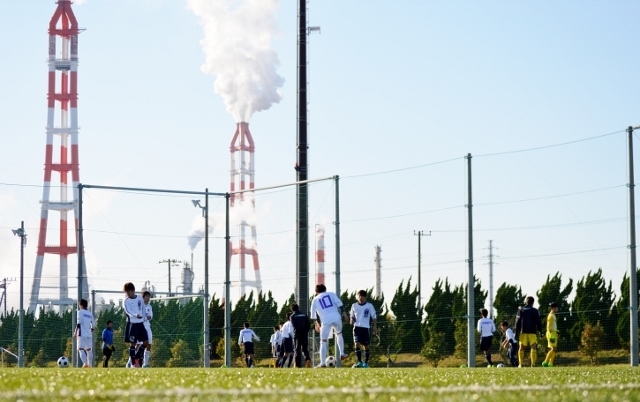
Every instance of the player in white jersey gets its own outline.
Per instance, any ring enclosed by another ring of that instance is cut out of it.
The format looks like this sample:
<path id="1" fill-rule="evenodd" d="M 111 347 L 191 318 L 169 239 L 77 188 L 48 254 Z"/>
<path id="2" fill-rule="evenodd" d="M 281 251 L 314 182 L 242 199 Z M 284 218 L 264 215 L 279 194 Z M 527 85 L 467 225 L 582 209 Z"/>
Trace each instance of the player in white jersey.
<path id="1" fill-rule="evenodd" d="M 287 367 L 291 367 L 294 355 L 294 345 L 293 341 L 294 333 L 294 329 L 290 319 L 292 313 L 291 311 L 286 313 L 286 321 L 281 325 L 282 339 L 282 359 L 280 365 L 283 369 L 286 363 Z M 287 363 L 288 358 L 288 365 Z"/>
<path id="2" fill-rule="evenodd" d="M 247 365 L 247 367 L 251 368 L 255 367 L 253 362 L 254 348 L 253 343 L 253 339 L 260 342 L 260 339 L 253 330 L 249 328 L 250 324 L 246 321 L 244 324 L 244 329 L 241 330 L 238 340 L 238 345 L 244 346 L 245 361 Z"/>
<path id="3" fill-rule="evenodd" d="M 270 343 L 272 347 L 272 355 L 276 362 L 276 367 L 278 367 L 278 362 L 280 354 L 280 350 L 282 346 L 282 334 L 280 330 L 280 326 L 275 324 L 274 328 L 274 332 L 270 338 Z"/>
<path id="4" fill-rule="evenodd" d="M 92 348 L 93 341 L 92 334 L 94 329 L 93 325 L 94 319 L 92 313 L 87 310 L 88 302 L 83 298 L 79 303 L 79 308 L 77 314 L 77 324 L 73 336 L 77 338 L 77 349 L 84 368 L 91 367 L 93 359 Z"/>
<path id="5" fill-rule="evenodd" d="M 354 326 L 353 331 L 357 361 L 353 367 L 369 367 L 368 363 L 370 356 L 370 331 L 375 335 L 377 332 L 377 317 L 375 309 L 373 305 L 367 301 L 367 292 L 364 290 L 359 290 L 357 296 L 358 302 L 351 305 L 350 316 L 350 324 Z M 363 363 L 362 359 L 362 354 L 361 345 L 365 351 L 365 359 Z"/>
<path id="6" fill-rule="evenodd" d="M 504 340 L 501 344 L 501 348 L 507 348 L 507 355 L 513 367 L 519 367 L 518 355 L 518 351 L 519 347 L 514 333 L 510 327 L 508 321 L 502 321 L 501 326 L 505 336 Z"/>
<path id="7" fill-rule="evenodd" d="M 321 342 L 320 349 L 320 363 L 317 367 L 326 367 L 325 363 L 328 347 L 327 341 L 332 329 L 335 331 L 337 338 L 337 344 L 342 360 L 348 357 L 344 352 L 344 341 L 342 333 L 342 319 L 348 320 L 348 316 L 344 310 L 343 304 L 337 295 L 332 292 L 327 292 L 325 284 L 318 284 L 315 288 L 315 296 L 311 303 L 310 318 L 315 320 L 315 330 L 320 333 Z"/>
<path id="8" fill-rule="evenodd" d="M 152 343 L 152 338 L 151 321 L 153 318 L 153 310 L 150 304 L 150 299 L 151 295 L 149 291 L 143 291 L 144 311 L 144 321 L 143 323 L 148 335 L 148 344 L 147 348 L 143 351 L 143 367 L 150 368 L 149 362 Z"/>
<path id="9" fill-rule="evenodd" d="M 145 319 L 144 316 L 144 302 L 142 298 L 135 293 L 135 287 L 130 281 L 124 285 L 124 291 L 128 297 L 123 302 L 124 311 L 126 315 L 127 321 L 124 337 L 125 342 L 130 344 L 129 353 L 133 363 L 133 367 L 140 367 L 140 360 L 136 355 L 136 346 L 137 342 L 142 342 L 138 354 L 141 348 L 142 354 L 148 345 L 148 335 L 143 323 Z"/>
<path id="10" fill-rule="evenodd" d="M 489 367 L 493 365 L 491 357 L 491 350 L 490 350 L 493 340 L 493 334 L 496 330 L 495 324 L 493 320 L 488 317 L 488 310 L 483 308 L 480 312 L 483 318 L 480 319 L 477 324 L 477 331 L 481 333 L 481 337 L 480 348 L 484 353 Z"/>

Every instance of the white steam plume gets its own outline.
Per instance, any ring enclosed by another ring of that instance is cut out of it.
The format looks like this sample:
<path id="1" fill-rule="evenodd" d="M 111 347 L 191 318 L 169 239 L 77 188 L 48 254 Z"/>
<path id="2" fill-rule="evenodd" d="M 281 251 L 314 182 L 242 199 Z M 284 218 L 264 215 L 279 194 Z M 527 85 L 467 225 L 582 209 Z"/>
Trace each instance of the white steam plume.
<path id="1" fill-rule="evenodd" d="M 194 221 L 193 228 L 187 238 L 191 251 L 192 252 L 194 251 L 198 243 L 205 238 L 204 220 L 201 216 Z M 208 225 L 209 237 L 213 234 L 215 228 L 218 220 L 218 218 L 216 217 L 209 216 L 209 221 Z"/>
<path id="2" fill-rule="evenodd" d="M 205 34 L 201 44 L 206 57 L 206 62 L 201 68 L 204 73 L 216 75 L 214 86 L 215 92 L 222 96 L 228 112 L 233 115 L 237 122 L 248 122 L 254 112 L 269 109 L 271 105 L 280 101 L 281 95 L 278 90 L 283 84 L 285 80 L 275 72 L 279 62 L 277 53 L 271 49 L 271 41 L 276 34 L 275 11 L 278 6 L 278 0 L 245 0 L 240 2 L 236 0 L 187 0 L 188 6 L 199 18 Z"/>

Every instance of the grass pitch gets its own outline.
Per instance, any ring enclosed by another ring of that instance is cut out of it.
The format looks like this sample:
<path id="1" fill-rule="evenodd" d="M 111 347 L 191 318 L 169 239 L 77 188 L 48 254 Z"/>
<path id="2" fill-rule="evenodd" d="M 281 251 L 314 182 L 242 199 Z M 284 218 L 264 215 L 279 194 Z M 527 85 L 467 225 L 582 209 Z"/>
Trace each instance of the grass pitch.
<path id="1" fill-rule="evenodd" d="M 548 402 L 561 401 L 633 401 L 640 400 L 640 369 L 626 366 L 603 366 L 599 367 L 509 368 L 439 368 L 301 369 L 233 368 L 191 369 L 102 369 L 46 368 L 22 369 L 10 368 L 0 369 L 0 400 L 23 401 L 37 400 L 58 401 L 116 400 L 121 401 L 302 401 L 363 401 L 514 401 L 535 400 Z"/>

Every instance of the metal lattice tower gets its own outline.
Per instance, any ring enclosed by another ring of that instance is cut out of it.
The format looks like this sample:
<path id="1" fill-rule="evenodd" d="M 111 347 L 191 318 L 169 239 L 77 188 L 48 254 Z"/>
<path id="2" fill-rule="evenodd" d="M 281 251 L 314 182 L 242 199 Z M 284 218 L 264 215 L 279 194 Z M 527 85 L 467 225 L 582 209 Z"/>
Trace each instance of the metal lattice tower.
<path id="1" fill-rule="evenodd" d="M 231 163 L 230 170 L 230 207 L 238 211 L 235 215 L 240 216 L 238 244 L 230 244 L 232 261 L 234 256 L 238 256 L 240 273 L 240 296 L 245 295 L 247 286 L 256 288 L 257 292 L 261 292 L 261 284 L 257 246 L 256 223 L 248 223 L 246 213 L 255 214 L 255 206 L 254 191 L 249 191 L 233 194 L 236 191 L 251 190 L 255 188 L 254 180 L 255 176 L 254 161 L 255 145 L 248 124 L 244 122 L 239 122 L 230 144 Z M 251 258 L 254 274 L 254 280 L 249 282 L 246 278 L 247 257 Z M 249 229 L 252 237 L 248 243 L 247 239 L 247 233 Z"/>
<path id="2" fill-rule="evenodd" d="M 34 312 L 38 304 L 65 305 L 75 303 L 69 293 L 69 256 L 77 253 L 78 203 L 79 164 L 78 135 L 78 51 L 78 36 L 81 31 L 72 9 L 70 0 L 58 0 L 56 9 L 49 23 L 48 78 L 48 100 L 44 181 L 41 204 L 41 214 L 35 268 L 29 310 Z M 40 298 L 41 285 L 44 260 L 47 254 L 57 255 L 59 259 L 59 285 L 49 287 L 58 290 L 58 298 L 48 299 Z M 49 228 L 49 211 L 59 213 L 59 228 L 51 227 L 52 233 L 57 229 L 59 236 L 57 245 L 47 244 L 47 232 Z M 83 298 L 89 299 L 86 268 L 83 257 L 82 280 Z M 75 230 L 69 231 L 68 226 L 69 214 L 74 220 Z M 51 200 L 51 187 L 58 192 L 58 200 Z M 69 186 L 69 175 L 71 175 L 71 186 Z M 52 178 L 59 181 L 52 183 Z"/>

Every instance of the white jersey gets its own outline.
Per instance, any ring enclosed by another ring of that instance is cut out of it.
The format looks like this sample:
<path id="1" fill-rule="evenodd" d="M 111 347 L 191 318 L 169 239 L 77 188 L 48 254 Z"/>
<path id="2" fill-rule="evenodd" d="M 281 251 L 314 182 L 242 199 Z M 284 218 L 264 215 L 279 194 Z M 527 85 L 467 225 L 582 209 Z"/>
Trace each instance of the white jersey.
<path id="1" fill-rule="evenodd" d="M 489 318 L 483 318 L 478 321 L 477 326 L 477 331 L 480 332 L 482 337 L 486 337 L 493 336 L 493 334 L 496 330 L 495 325 L 493 320 Z"/>
<path id="2" fill-rule="evenodd" d="M 93 323 L 94 319 L 92 313 L 85 309 L 79 309 L 77 315 L 77 325 L 78 323 L 77 336 L 80 337 L 91 337 L 91 330 L 93 327 Z"/>
<path id="3" fill-rule="evenodd" d="M 271 345 L 275 347 L 282 344 L 282 334 L 280 330 L 277 330 L 279 331 L 273 333 L 271 336 L 270 341 Z"/>
<path id="4" fill-rule="evenodd" d="M 511 328 L 507 328 L 507 329 L 505 332 L 505 336 L 506 340 L 512 343 L 517 343 L 514 332 L 513 331 Z"/>
<path id="5" fill-rule="evenodd" d="M 370 328 L 370 324 L 371 320 L 375 320 L 377 318 L 374 306 L 368 302 L 363 303 L 365 304 L 356 303 L 352 304 L 350 314 L 351 319 L 355 322 L 353 325 L 359 327 Z"/>
<path id="6" fill-rule="evenodd" d="M 282 339 L 289 338 L 293 337 L 293 326 L 291 322 L 287 321 L 282 325 L 281 329 L 282 335 Z"/>
<path id="7" fill-rule="evenodd" d="M 145 328 L 150 329 L 151 327 L 150 323 L 153 318 L 153 310 L 151 304 L 145 304 L 144 307 L 144 322 Z"/>
<path id="8" fill-rule="evenodd" d="M 259 338 L 252 329 L 248 328 L 245 328 L 240 331 L 240 334 L 238 340 L 238 344 L 240 344 L 250 342 L 254 339 L 258 341 L 260 340 Z"/>
<path id="9" fill-rule="evenodd" d="M 144 314 L 144 303 L 143 299 L 139 295 L 135 295 L 135 297 L 131 298 L 127 297 L 124 301 L 124 310 L 127 317 L 127 321 L 131 323 L 141 323 L 145 321 Z"/>
<path id="10" fill-rule="evenodd" d="M 327 322 L 341 322 L 341 314 L 338 308 L 344 305 L 343 304 L 336 294 L 332 292 L 324 292 L 316 295 L 312 301 L 310 312 L 311 319 L 317 319 L 319 318 L 322 323 Z"/>

